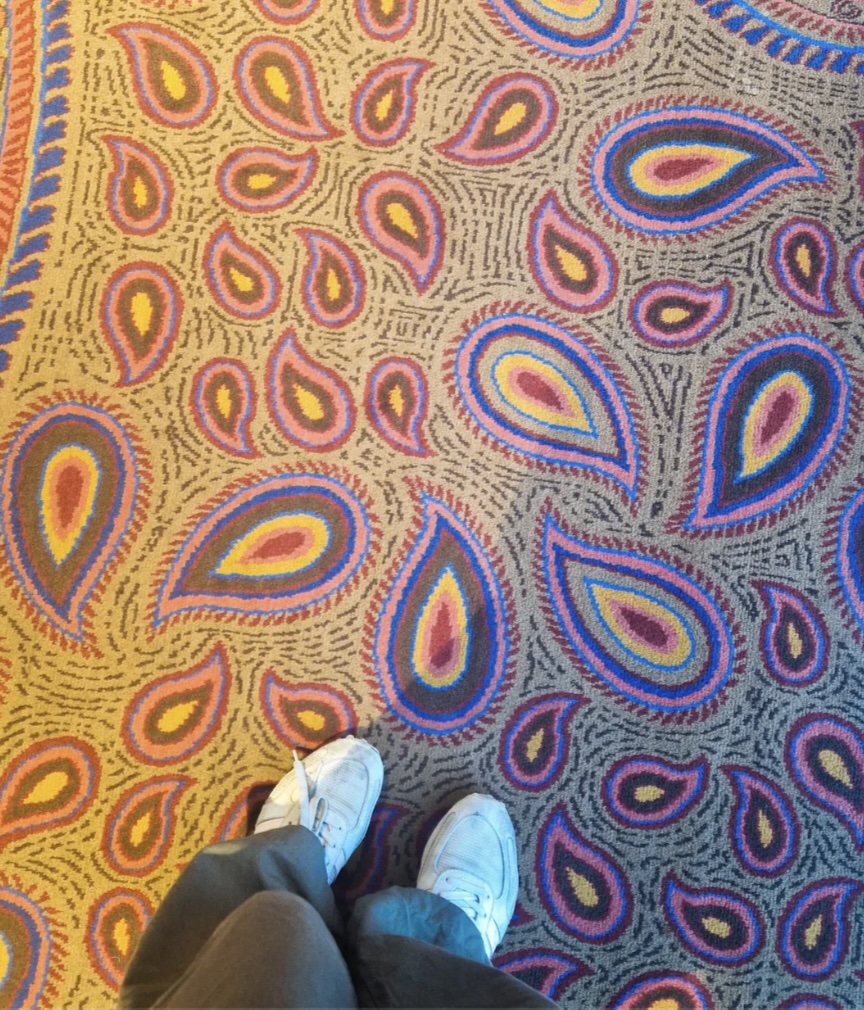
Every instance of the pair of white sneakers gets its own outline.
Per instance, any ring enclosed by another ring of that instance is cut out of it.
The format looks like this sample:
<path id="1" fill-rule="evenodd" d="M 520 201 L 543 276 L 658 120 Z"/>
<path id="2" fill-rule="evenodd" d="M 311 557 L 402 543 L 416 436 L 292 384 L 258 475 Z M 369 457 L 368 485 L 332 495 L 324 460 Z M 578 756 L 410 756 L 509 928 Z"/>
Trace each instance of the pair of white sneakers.
<path id="1" fill-rule="evenodd" d="M 497 947 L 513 915 L 519 885 L 514 828 L 504 805 L 490 796 L 473 793 L 456 803 L 439 823 L 424 849 L 416 887 L 439 895 L 464 911 L 481 934 L 488 958 Z M 332 883 L 365 835 L 382 788 L 384 769 L 379 753 L 370 743 L 348 736 L 325 745 L 301 761 L 294 752 L 295 767 L 280 780 L 264 804 L 254 829 L 257 833 L 289 825 L 300 825 L 312 831 L 323 845 L 328 882 Z"/>

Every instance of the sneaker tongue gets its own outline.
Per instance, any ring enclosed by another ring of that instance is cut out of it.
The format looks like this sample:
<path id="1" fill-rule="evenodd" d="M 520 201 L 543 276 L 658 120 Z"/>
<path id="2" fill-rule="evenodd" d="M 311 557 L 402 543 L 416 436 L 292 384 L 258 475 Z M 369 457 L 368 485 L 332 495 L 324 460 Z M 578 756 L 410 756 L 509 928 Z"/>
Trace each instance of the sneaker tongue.
<path id="1" fill-rule="evenodd" d="M 503 874 L 503 864 L 499 840 L 491 826 L 481 817 L 473 817 L 469 830 L 456 830 L 447 841 L 439 858 L 438 865 L 442 871 L 453 869 L 462 874 L 471 875 L 481 882 L 501 878 Z M 488 891 L 488 885 L 483 889 Z"/>

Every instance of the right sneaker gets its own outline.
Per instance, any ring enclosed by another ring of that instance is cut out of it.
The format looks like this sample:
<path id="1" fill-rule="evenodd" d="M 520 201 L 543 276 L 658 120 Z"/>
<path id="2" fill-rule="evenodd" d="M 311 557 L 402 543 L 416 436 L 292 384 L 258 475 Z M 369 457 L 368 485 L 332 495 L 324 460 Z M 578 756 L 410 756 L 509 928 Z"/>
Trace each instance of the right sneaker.
<path id="1" fill-rule="evenodd" d="M 418 889 L 432 892 L 456 905 L 466 913 L 480 933 L 489 959 L 500 942 L 514 913 L 518 890 L 518 870 L 514 827 L 508 813 L 502 803 L 487 795 L 471 794 L 456 803 L 437 826 L 424 849 L 417 884 Z"/>

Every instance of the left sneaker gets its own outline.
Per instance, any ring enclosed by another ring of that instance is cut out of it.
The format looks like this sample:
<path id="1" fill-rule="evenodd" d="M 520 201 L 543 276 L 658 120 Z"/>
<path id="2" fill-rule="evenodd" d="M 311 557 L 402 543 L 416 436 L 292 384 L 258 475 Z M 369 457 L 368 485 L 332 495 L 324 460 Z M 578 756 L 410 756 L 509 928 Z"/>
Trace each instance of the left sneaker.
<path id="1" fill-rule="evenodd" d="M 255 834 L 290 825 L 300 825 L 312 831 L 324 847 L 328 883 L 332 883 L 362 840 L 367 830 L 383 784 L 383 765 L 378 750 L 365 741 L 350 736 L 330 742 L 301 760 L 294 751 L 295 766 L 276 785 L 262 808 L 255 827 Z"/>

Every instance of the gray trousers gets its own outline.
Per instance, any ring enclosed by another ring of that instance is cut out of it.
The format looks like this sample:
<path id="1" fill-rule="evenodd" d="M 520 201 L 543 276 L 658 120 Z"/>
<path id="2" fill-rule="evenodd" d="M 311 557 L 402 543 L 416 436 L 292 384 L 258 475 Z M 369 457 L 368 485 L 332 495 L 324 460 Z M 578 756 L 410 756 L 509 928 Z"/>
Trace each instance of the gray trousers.
<path id="1" fill-rule="evenodd" d="M 556 1007 L 550 1000 L 488 964 L 480 934 L 462 910 L 439 896 L 414 889 L 395 887 L 358 900 L 346 931 L 327 882 L 322 846 L 305 827 L 288 827 L 207 847 L 194 858 L 167 895 L 145 931 L 129 965 L 119 996 L 119 1008 L 160 1008 L 525 1007 Z"/>

